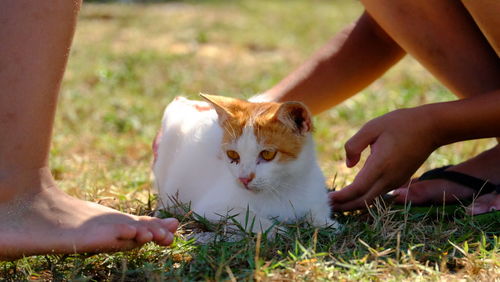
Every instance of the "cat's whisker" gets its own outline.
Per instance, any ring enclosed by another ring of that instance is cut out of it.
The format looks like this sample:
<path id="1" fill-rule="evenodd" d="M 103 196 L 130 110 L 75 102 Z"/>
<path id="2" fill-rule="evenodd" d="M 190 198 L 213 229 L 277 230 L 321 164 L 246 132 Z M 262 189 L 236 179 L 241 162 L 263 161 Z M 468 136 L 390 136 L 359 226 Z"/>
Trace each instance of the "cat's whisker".
<path id="1" fill-rule="evenodd" d="M 281 195 L 280 196 L 280 192 L 277 188 L 276 190 L 276 187 L 270 183 L 266 182 L 264 182 L 265 184 L 261 186 L 263 186 L 267 188 L 266 190 L 270 192 L 272 192 L 270 193 L 279 199 Z"/>

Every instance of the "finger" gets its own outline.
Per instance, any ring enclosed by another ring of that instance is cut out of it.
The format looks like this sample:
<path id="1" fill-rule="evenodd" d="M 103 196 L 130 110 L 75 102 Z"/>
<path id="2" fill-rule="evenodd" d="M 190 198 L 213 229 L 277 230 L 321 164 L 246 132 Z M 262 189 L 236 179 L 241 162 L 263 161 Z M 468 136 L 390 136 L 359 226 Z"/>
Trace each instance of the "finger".
<path id="1" fill-rule="evenodd" d="M 335 211 L 350 211 L 354 210 L 365 209 L 372 203 L 374 199 L 380 195 L 379 191 L 382 191 L 386 185 L 385 180 L 386 179 L 382 179 L 376 182 L 369 191 L 362 196 L 351 201 L 346 202 L 332 206 Z"/>
<path id="2" fill-rule="evenodd" d="M 399 184 L 398 179 L 393 173 L 393 169 L 380 169 L 381 165 L 378 165 L 377 162 L 369 162 L 380 168 L 379 173 L 375 181 L 370 185 L 369 189 L 365 190 L 365 194 L 364 194 L 358 198 L 345 202 L 337 203 L 339 204 L 333 206 L 334 210 L 343 211 L 358 209 L 363 209 L 367 207 L 367 205 L 371 204 L 375 198 L 391 190 L 394 186 Z M 404 194 L 408 192 L 408 188 L 406 191 L 397 189 L 395 201 L 397 201 Z M 364 166 L 362 170 L 364 170 L 368 166 Z M 369 171 L 374 168 L 368 168 Z M 382 158 L 376 158 L 381 160 Z M 361 170 L 360 174 L 363 172 Z M 354 185 L 354 183 L 350 185 Z"/>
<path id="3" fill-rule="evenodd" d="M 409 193 L 409 187 L 416 182 L 415 179 L 411 179 L 411 178 L 398 188 L 394 189 L 391 193 L 392 194 L 394 198 L 393 199 L 395 203 L 399 204 L 403 204 L 407 202 L 407 198 Z"/>
<path id="4" fill-rule="evenodd" d="M 361 128 L 358 132 L 347 141 L 345 145 L 346 157 L 346 163 L 347 167 L 353 167 L 359 162 L 361 154 L 364 150 L 367 147 L 375 141 L 378 134 L 372 128 L 372 127 L 367 124 Z"/>
<path id="5" fill-rule="evenodd" d="M 349 202 L 361 197 L 367 193 L 372 187 L 372 186 L 382 174 L 382 164 L 384 157 L 376 153 L 378 152 L 372 152 L 372 155 L 369 156 L 366 162 L 361 170 L 355 178 L 353 183 L 344 188 L 339 191 L 333 192 L 331 196 L 333 205 Z"/>
<path id="6" fill-rule="evenodd" d="M 401 187 L 393 191 L 392 194 L 394 197 L 394 202 L 398 204 L 403 204 L 407 202 L 408 195 L 409 191 L 409 189 L 405 187 L 406 188 Z"/>

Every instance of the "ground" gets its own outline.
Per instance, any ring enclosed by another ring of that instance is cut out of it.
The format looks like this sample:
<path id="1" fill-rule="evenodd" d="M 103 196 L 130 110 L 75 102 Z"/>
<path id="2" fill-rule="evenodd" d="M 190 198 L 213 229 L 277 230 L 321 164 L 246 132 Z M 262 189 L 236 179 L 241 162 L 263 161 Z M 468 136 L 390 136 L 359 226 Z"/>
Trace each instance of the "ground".
<path id="1" fill-rule="evenodd" d="M 51 166 L 60 186 L 72 195 L 136 214 L 151 214 L 156 204 L 151 186 L 150 169 L 152 158 L 151 143 L 159 126 L 163 109 L 177 94 L 196 99 L 199 92 L 245 98 L 268 89 L 323 44 L 343 26 L 357 18 L 363 9 L 356 1 L 244 1 L 192 1 L 134 5 L 84 3 L 62 88 L 51 155 Z M 149 245 L 131 252 L 95 255 L 41 256 L 26 258 L 13 262 L 0 262 L 0 280 L 40 279 L 45 280 L 146 280 L 183 279 L 189 280 L 252 279 L 261 280 L 332 279 L 455 280 L 459 279 L 492 281 L 500 278 L 500 246 L 498 218 L 486 219 L 467 216 L 461 207 L 453 211 L 442 207 L 430 212 L 402 207 L 388 208 L 380 203 L 368 212 L 336 215 L 346 228 L 337 234 L 326 229 L 316 230 L 307 226 L 290 226 L 289 231 L 273 243 L 252 234 L 237 242 L 196 245 L 186 237 L 193 228 L 218 232 L 221 228 L 202 221 L 194 222 L 191 214 L 179 218 L 183 225 L 173 246 L 166 248 Z M 320 162 L 330 188 L 341 188 L 352 180 L 357 171 L 344 166 L 343 143 L 367 120 L 398 108 L 454 99 L 453 95 L 410 58 L 405 59 L 358 96 L 329 111 L 315 117 L 317 149 Z M 451 145 L 438 150 L 418 173 L 427 169 L 460 162 L 493 145 L 492 139 Z"/>

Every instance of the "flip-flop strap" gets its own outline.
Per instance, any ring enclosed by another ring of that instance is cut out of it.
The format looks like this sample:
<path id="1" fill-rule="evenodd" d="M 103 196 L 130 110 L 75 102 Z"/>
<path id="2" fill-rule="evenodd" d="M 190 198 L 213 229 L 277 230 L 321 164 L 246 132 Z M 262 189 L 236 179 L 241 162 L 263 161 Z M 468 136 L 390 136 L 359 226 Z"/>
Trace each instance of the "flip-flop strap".
<path id="1" fill-rule="evenodd" d="M 451 165 L 430 170 L 423 174 L 418 178 L 419 181 L 423 180 L 440 179 L 444 179 L 462 185 L 479 192 L 477 195 L 481 195 L 497 191 L 495 192 L 500 193 L 500 185 L 495 185 L 486 180 L 478 178 L 462 173 L 454 171 L 445 170 L 451 167 Z"/>

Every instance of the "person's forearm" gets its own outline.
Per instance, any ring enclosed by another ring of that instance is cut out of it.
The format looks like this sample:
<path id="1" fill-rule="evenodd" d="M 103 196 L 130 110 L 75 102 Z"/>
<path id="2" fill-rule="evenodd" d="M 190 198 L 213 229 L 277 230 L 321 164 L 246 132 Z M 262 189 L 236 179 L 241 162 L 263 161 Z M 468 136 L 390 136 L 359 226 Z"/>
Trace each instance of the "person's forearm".
<path id="1" fill-rule="evenodd" d="M 455 101 L 425 105 L 427 113 L 432 119 L 433 129 L 433 133 L 437 147 L 456 142 L 474 139 L 494 137 L 500 137 L 500 89 L 489 93 L 470 98 Z"/>
<path id="2" fill-rule="evenodd" d="M 342 102 L 367 86 L 403 57 L 405 53 L 371 18 L 368 14 L 364 13 L 357 22 L 342 31 L 305 63 L 274 87 L 262 95 L 263 100 L 282 101 L 288 101 L 292 100 L 301 101 L 308 105 L 314 115 Z"/>

